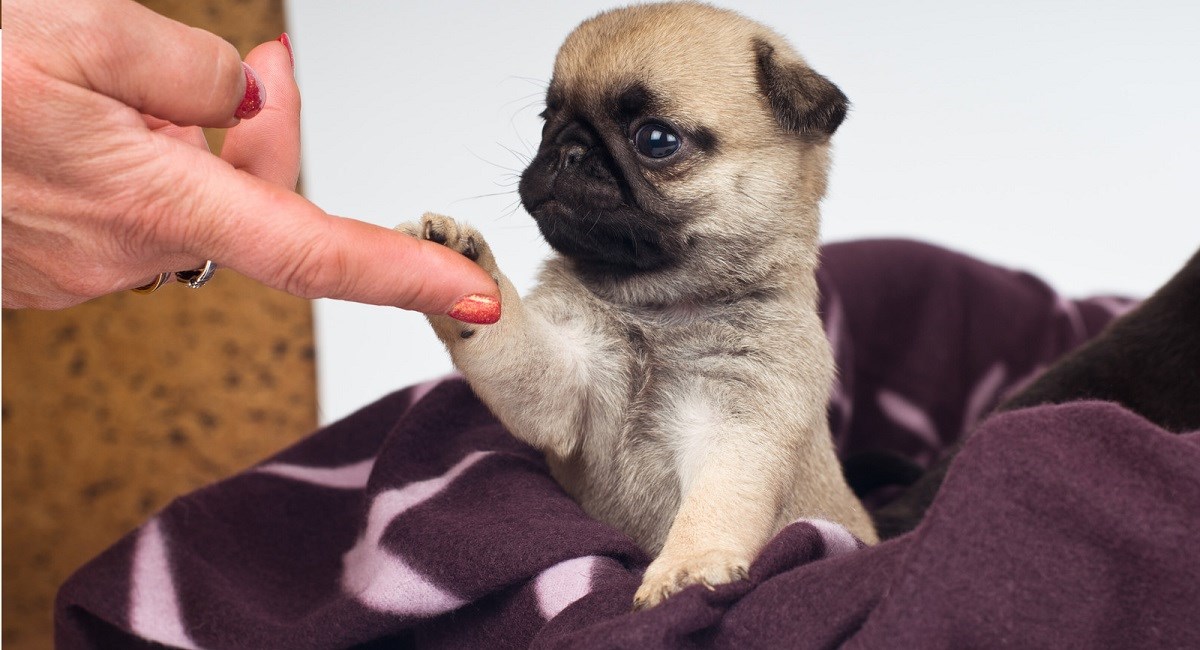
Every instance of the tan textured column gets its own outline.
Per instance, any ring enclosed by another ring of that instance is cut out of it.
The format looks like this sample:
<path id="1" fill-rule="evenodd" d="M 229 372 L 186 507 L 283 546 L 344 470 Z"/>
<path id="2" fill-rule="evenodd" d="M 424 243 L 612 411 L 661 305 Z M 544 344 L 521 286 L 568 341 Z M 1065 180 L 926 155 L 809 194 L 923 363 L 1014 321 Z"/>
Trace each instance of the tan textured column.
<path id="1" fill-rule="evenodd" d="M 3 318 L 3 643 L 5 649 L 51 647 L 51 607 L 57 587 L 71 572 L 180 494 L 240 470 L 301 437 L 316 425 L 312 322 L 310 303 L 265 288 L 228 270 L 222 270 L 200 291 L 173 284 L 152 295 L 117 294 L 62 312 L 4 311 Z M 224 36 L 245 53 L 258 43 L 275 38 L 284 30 L 282 0 L 203 1 L 163 0 L 144 3 L 166 15 Z M 221 133 L 209 133 L 210 142 L 219 146 Z"/>

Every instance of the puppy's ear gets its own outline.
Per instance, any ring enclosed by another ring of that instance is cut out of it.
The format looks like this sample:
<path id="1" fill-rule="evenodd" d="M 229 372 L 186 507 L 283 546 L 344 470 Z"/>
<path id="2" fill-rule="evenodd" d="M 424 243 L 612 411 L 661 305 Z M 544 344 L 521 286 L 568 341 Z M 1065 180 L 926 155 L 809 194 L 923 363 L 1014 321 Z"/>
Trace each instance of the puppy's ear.
<path id="1" fill-rule="evenodd" d="M 760 39 L 754 39 L 754 45 L 759 83 L 778 121 L 786 130 L 804 135 L 827 137 L 833 134 L 845 118 L 849 104 L 848 99 L 837 86 L 798 60 L 789 60 L 777 54 L 774 46 Z"/>

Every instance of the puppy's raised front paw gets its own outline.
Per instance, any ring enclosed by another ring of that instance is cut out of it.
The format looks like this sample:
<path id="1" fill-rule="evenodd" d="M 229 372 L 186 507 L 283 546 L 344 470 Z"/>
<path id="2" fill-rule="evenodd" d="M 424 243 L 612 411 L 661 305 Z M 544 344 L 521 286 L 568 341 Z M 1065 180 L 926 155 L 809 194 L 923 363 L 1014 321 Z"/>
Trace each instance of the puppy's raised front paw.
<path id="1" fill-rule="evenodd" d="M 451 217 L 426 212 L 419 223 L 402 224 L 395 229 L 411 236 L 441 244 L 460 253 L 478 264 L 494 276 L 496 275 L 496 265 L 490 249 L 479 231 L 468 225 L 459 223 Z"/>
<path id="2" fill-rule="evenodd" d="M 635 610 L 646 609 L 657 605 L 672 595 L 691 585 L 700 584 L 709 588 L 747 578 L 750 561 L 748 557 L 728 551 L 715 550 L 673 560 L 661 556 L 649 565 L 644 575 L 642 584 L 636 592 L 633 605 Z"/>

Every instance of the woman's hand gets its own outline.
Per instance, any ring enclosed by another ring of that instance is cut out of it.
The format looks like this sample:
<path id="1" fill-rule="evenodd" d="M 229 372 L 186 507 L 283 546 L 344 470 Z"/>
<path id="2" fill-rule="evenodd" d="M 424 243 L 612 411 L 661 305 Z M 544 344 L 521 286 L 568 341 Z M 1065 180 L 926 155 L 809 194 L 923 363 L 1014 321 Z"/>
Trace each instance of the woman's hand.
<path id="1" fill-rule="evenodd" d="M 3 79 L 3 306 L 59 309 L 102 295 L 143 285 L 162 272 L 195 269 L 210 259 L 275 288 L 306 298 L 329 297 L 446 314 L 465 296 L 481 296 L 499 302 L 494 281 L 476 265 L 445 247 L 355 220 L 330 216 L 294 192 L 299 170 L 299 98 L 287 46 L 275 41 L 258 46 L 246 58 L 246 70 L 233 46 L 214 35 L 167 19 L 129 0 L 6 0 Z M 220 158 L 209 153 L 199 126 L 230 127 Z"/>

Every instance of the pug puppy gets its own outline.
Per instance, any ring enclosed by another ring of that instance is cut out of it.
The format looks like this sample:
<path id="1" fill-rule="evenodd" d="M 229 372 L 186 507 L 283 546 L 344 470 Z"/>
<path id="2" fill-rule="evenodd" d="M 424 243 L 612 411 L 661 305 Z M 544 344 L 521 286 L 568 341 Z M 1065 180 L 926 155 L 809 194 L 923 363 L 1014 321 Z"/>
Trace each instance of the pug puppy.
<path id="1" fill-rule="evenodd" d="M 837 87 L 816 72 L 777 34 L 735 13 L 692 2 L 634 6 L 603 13 L 579 25 L 559 51 L 547 95 L 541 146 L 520 180 L 519 196 L 556 254 L 546 262 L 537 287 L 522 299 L 502 272 L 480 233 L 447 217 L 429 214 L 403 231 L 459 250 L 495 276 L 501 290 L 504 317 L 493 325 L 471 325 L 438 315 L 429 320 L 476 393 L 515 436 L 544 452 L 555 479 L 593 516 L 623 530 L 654 557 L 635 596 L 635 607 L 651 607 L 689 584 L 718 585 L 743 578 L 756 554 L 778 530 L 801 516 L 840 522 L 866 543 L 877 541 L 871 520 L 844 481 L 825 416 L 835 366 L 817 311 L 818 205 L 826 189 L 830 138 L 847 113 L 847 99 Z"/>

